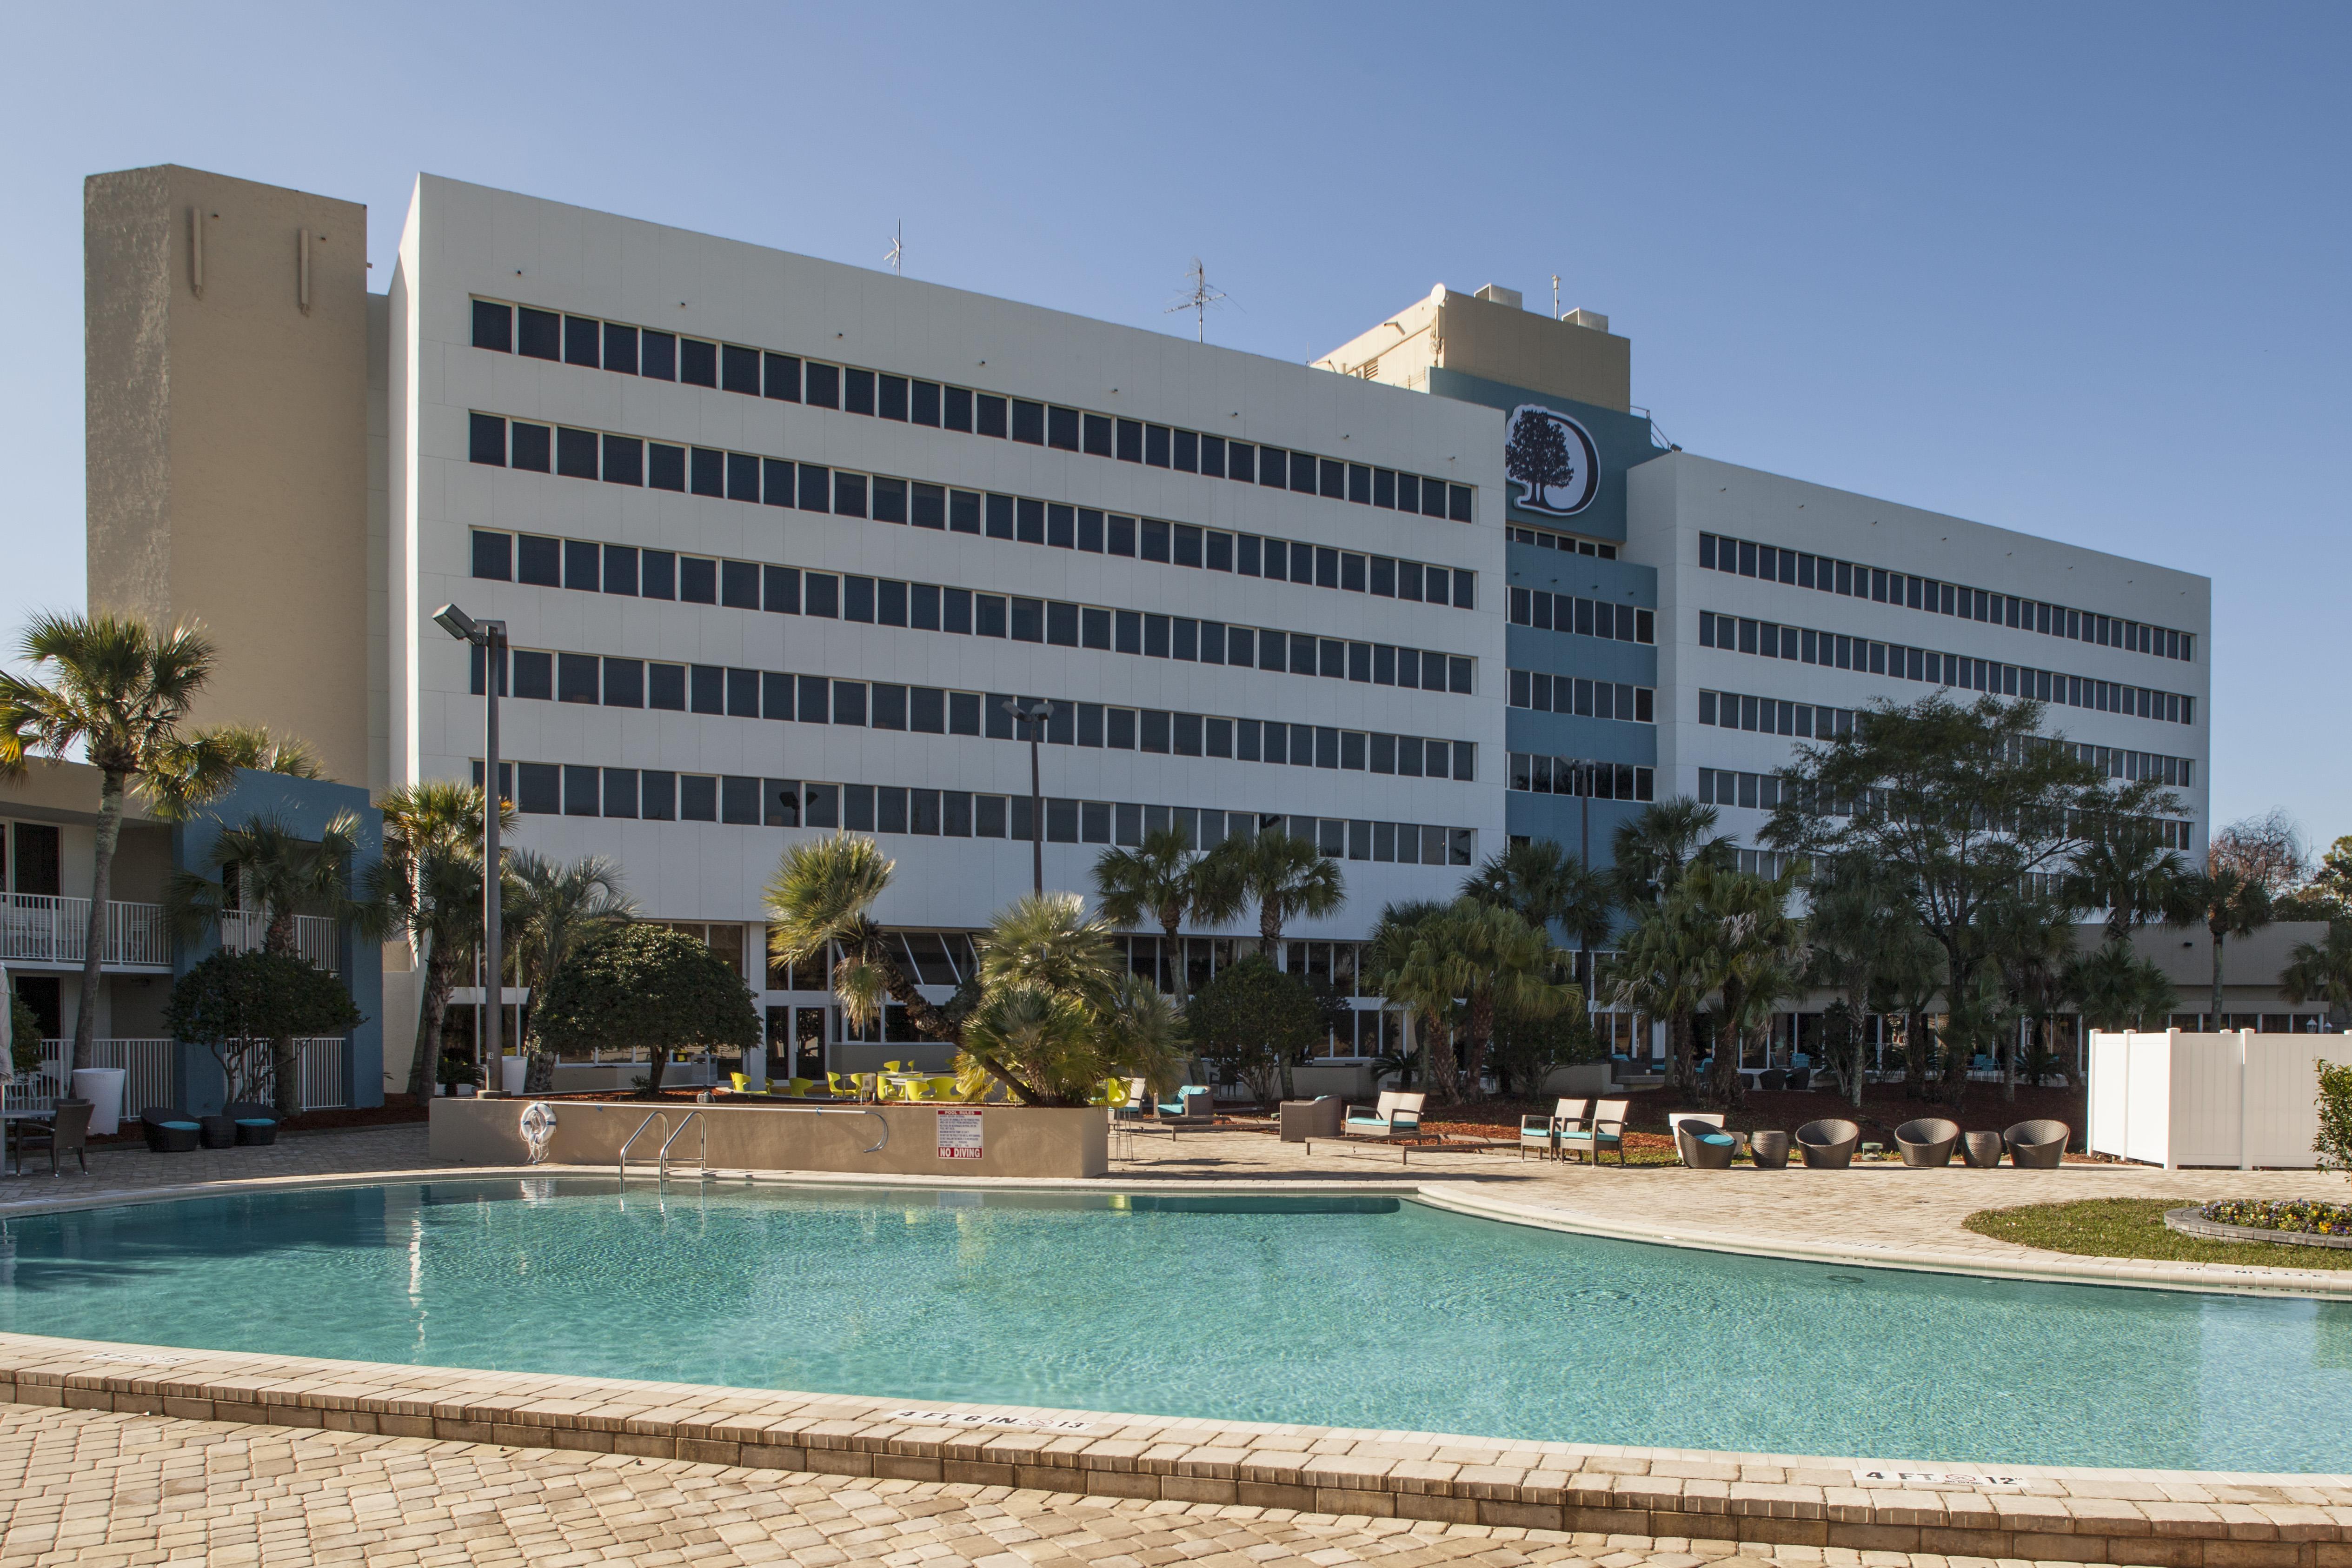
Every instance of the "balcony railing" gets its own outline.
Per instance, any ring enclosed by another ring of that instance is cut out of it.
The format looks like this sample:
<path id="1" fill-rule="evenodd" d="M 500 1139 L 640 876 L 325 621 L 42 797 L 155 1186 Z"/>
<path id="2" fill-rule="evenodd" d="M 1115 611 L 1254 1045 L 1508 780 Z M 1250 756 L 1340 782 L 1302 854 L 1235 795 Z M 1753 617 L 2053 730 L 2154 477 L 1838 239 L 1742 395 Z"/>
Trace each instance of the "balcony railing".
<path id="1" fill-rule="evenodd" d="M 99 1039 L 92 1042 L 92 1067 L 126 1069 L 122 1117 L 134 1121 L 143 1110 L 173 1104 L 173 1042 L 168 1039 Z M 344 1082 L 348 1042 L 337 1037 L 298 1040 L 303 1110 L 344 1107 Z M 69 1076 L 70 1042 L 51 1041 L 40 1068 L 5 1089 L 5 1101 L 10 1109 L 47 1110 L 63 1092 Z M 273 1103 L 275 1073 L 264 1042 L 256 1042 L 254 1097 L 262 1103 Z"/>
<path id="2" fill-rule="evenodd" d="M 297 916 L 295 920 L 295 954 L 331 973 L 339 973 L 339 944 L 333 921 L 322 917 Z M 220 917 L 221 940 L 224 950 L 234 952 L 258 951 L 265 946 L 268 922 L 266 910 L 225 910 Z"/>
<path id="3" fill-rule="evenodd" d="M 79 963 L 86 960 L 90 900 L 17 893 L 0 895 L 0 962 Z M 109 901 L 100 958 L 102 963 L 168 968 L 172 963 L 171 941 L 162 905 Z"/>

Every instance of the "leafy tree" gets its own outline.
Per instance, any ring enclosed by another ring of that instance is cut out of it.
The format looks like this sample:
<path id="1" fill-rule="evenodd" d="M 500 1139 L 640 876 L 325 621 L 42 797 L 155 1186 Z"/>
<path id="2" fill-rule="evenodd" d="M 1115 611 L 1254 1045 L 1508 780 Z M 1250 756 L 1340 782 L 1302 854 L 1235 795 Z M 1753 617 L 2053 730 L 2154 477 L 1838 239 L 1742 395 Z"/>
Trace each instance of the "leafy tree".
<path id="1" fill-rule="evenodd" d="M 1134 929 L 1150 919 L 1162 929 L 1176 995 L 1181 1002 L 1186 989 L 1187 969 L 1179 937 L 1187 920 L 1203 912 L 1207 885 L 1203 870 L 1206 857 L 1194 851 L 1187 829 L 1173 823 L 1146 835 L 1139 847 L 1107 849 L 1095 863 L 1094 877 L 1105 918 L 1117 928 Z"/>
<path id="2" fill-rule="evenodd" d="M 1314 843 L 1276 829 L 1228 838 L 1209 853 L 1202 869 L 1204 894 L 1201 910 L 1204 918 L 1220 922 L 1234 917 L 1244 905 L 1255 904 L 1263 952 L 1275 953 L 1286 926 L 1296 917 L 1319 918 L 1335 913 L 1345 904 L 1345 879 L 1337 862 L 1322 854 Z"/>
<path id="3" fill-rule="evenodd" d="M 622 887 L 616 864 L 601 856 L 590 856 L 567 863 L 556 863 L 532 851 L 523 850 L 502 859 L 502 869 L 510 873 L 501 889 L 502 945 L 511 959 L 517 982 L 536 1000 L 570 955 L 603 928 L 633 919 L 637 911 Z M 526 1077 L 526 1092 L 543 1094 L 551 1089 L 556 1056 L 547 1049 L 534 1021 Z"/>
<path id="4" fill-rule="evenodd" d="M 1672 890 L 1654 901 L 1640 905 L 1611 974 L 1616 1005 L 1666 1021 L 1668 1041 L 1668 1088 L 1682 1094 L 1696 1088 L 1696 1018 L 1713 986 L 1712 921 L 1678 879 Z"/>
<path id="5" fill-rule="evenodd" d="M 2338 1021 L 2352 1014 L 2352 921 L 2332 921 L 2322 942 L 2296 943 L 2290 952 L 2290 961 L 2280 975 L 2280 985 L 2288 1002 L 2298 1005 L 2315 997 L 2326 1001 L 2330 1021 Z"/>
<path id="6" fill-rule="evenodd" d="M 1860 715 L 1851 731 L 1798 749 L 1798 762 L 1784 773 L 1782 800 L 1762 837 L 1771 847 L 1801 853 L 1862 854 L 1890 868 L 1916 922 L 1943 950 L 1948 1020 L 1947 1058 L 1955 1093 L 1975 1052 L 1993 1044 L 1994 1019 L 1978 1002 L 1986 993 L 1979 977 L 1996 961 L 1991 927 L 1992 913 L 2015 888 L 2072 870 L 2087 825 L 2177 812 L 2178 800 L 2151 781 L 2110 786 L 2103 769 L 2082 758 L 2072 745 L 2037 733 L 2045 713 L 2040 703 L 1983 696 L 1966 707 L 1937 692 L 1903 708 L 1882 702 Z"/>
<path id="7" fill-rule="evenodd" d="M 1402 1087 L 1411 1087 L 1417 1074 L 1426 1078 L 1432 1039 L 1443 1034 L 1454 1004 L 1452 995 L 1427 997 L 1410 988 L 1406 971 L 1413 942 L 1422 924 L 1445 910 L 1445 904 L 1432 900 L 1406 900 L 1387 904 L 1376 923 L 1361 960 L 1364 983 L 1398 1009 L 1405 1037 L 1391 1048 L 1385 1071 L 1395 1073 Z"/>
<path id="8" fill-rule="evenodd" d="M 1427 1010 L 1442 999 L 1460 998 L 1463 1009 L 1463 1049 L 1457 1068 L 1450 1045 L 1438 1051 L 1431 1079 L 1454 1100 L 1479 1095 L 1486 1049 L 1492 1038 L 1498 1009 L 1508 1009 L 1531 1018 L 1549 1017 L 1580 998 L 1575 987 L 1554 981 L 1555 952 L 1547 936 L 1513 911 L 1465 898 L 1421 921 L 1395 981 L 1399 990 Z"/>
<path id="9" fill-rule="evenodd" d="M 486 799 L 481 787 L 446 782 L 425 782 L 394 788 L 378 804 L 383 818 L 383 855 L 371 875 L 368 894 L 394 931 L 406 935 L 423 971 L 417 1032 L 410 1064 L 406 1092 L 420 1102 L 429 1096 L 436 1068 L 444 1054 L 443 1037 L 449 994 L 458 977 L 475 963 L 482 934 L 482 848 Z M 501 836 L 516 820 L 511 804 L 500 801 Z"/>
<path id="10" fill-rule="evenodd" d="M 1157 1089 L 1172 1084 L 1181 1069 L 1181 1015 L 1150 981 L 1122 971 L 1106 923 L 1087 918 L 1076 894 L 1032 894 L 1001 910 L 975 942 L 982 993 L 964 1024 L 958 1087 L 969 1098 L 979 1098 L 994 1080 L 1024 1104 L 1069 1106 L 1087 1104 L 1107 1078 L 1140 1075 Z"/>
<path id="11" fill-rule="evenodd" d="M 1591 954 L 1612 931 L 1615 894 L 1608 878 L 1587 866 L 1554 841 L 1532 839 L 1511 844 L 1491 857 L 1462 884 L 1460 895 L 1514 910 L 1531 925 L 1542 931 L 1556 923 L 1578 941 L 1577 964 L 1580 981 L 1589 984 Z"/>
<path id="12" fill-rule="evenodd" d="M 1906 1095 L 1917 1100 L 1926 1096 L 1933 1040 L 1928 1021 L 1933 1002 L 1947 991 L 1948 974 L 1944 950 L 1918 922 L 1907 899 L 1886 929 L 1873 974 L 1871 1011 L 1902 1021 Z"/>
<path id="13" fill-rule="evenodd" d="M 183 929 L 219 929 L 232 912 L 254 910 L 264 914 L 263 952 L 298 961 L 297 915 L 313 913 L 331 920 L 338 929 L 358 921 L 374 932 L 384 927 L 380 906 L 362 902 L 353 896 L 352 867 L 359 850 L 360 821 L 348 810 L 332 817 L 317 840 L 305 839 L 281 819 L 264 813 L 221 830 L 205 859 L 216 879 L 185 869 L 173 873 L 169 889 L 173 921 Z M 296 1033 L 271 1031 L 278 1109 L 282 1116 L 300 1110 Z"/>
<path id="14" fill-rule="evenodd" d="M 2148 816 L 2114 816 L 2087 826 L 2068 881 L 2071 900 L 2083 907 L 2105 910 L 2106 941 L 2126 941 L 2133 931 L 2153 919 L 2172 924 L 2196 917 L 2189 895 L 2195 876 L 2188 860 L 2164 845 L 2158 822 Z"/>
<path id="15" fill-rule="evenodd" d="M 652 1058 L 646 1095 L 658 1094 L 670 1056 L 680 1051 L 751 1050 L 760 1041 L 760 1024 L 747 987 L 732 968 L 702 942 L 679 931 L 654 925 L 625 923 L 602 928 L 555 971 L 535 1009 L 537 1030 L 551 1051 L 581 1051 L 601 1047 L 646 1048 Z"/>
<path id="16" fill-rule="evenodd" d="M 1528 1016 L 1511 1008 L 1497 1008 L 1489 1054 L 1507 1094 L 1527 1099 L 1539 1098 L 1551 1073 L 1559 1068 L 1608 1058 L 1608 1046 L 1593 1029 L 1581 1002 L 1580 988 L 1576 998 L 1548 1016 Z"/>
<path id="17" fill-rule="evenodd" d="M 2246 936 L 2273 922 L 2273 900 L 2302 879 L 2302 858 L 2292 824 L 2275 811 L 2265 816 L 2242 820 L 2211 835 L 2205 874 L 2190 882 L 2185 895 L 2189 906 L 2203 921 L 2212 940 L 2211 1027 L 2221 1029 L 2224 1019 L 2223 954 L 2228 939 Z"/>
<path id="18" fill-rule="evenodd" d="M 342 1036 L 359 1026 L 362 1017 L 339 978 L 289 952 L 265 949 L 243 952 L 215 952 L 175 983 L 165 1010 L 165 1024 L 173 1038 L 207 1047 L 220 1066 L 229 1100 L 253 1099 L 260 1068 L 262 1043 L 267 1041 L 274 1068 L 274 1103 L 282 1117 L 302 1111 L 299 1061 L 289 1043 L 295 1038 Z"/>
<path id="19" fill-rule="evenodd" d="M 16 1075 L 20 1078 L 37 1073 L 43 1062 L 43 1040 L 39 1018 L 31 1006 L 11 987 L 6 992 L 11 1018 L 10 1059 Z"/>
<path id="20" fill-rule="evenodd" d="M 135 787 L 166 816 L 177 815 L 227 788 L 235 774 L 215 746 L 182 728 L 214 665 L 212 641 L 192 626 L 162 633 L 126 616 L 42 615 L 23 634 L 19 654 L 36 671 L 30 677 L 0 670 L 0 778 L 22 777 L 30 752 L 62 759 L 78 751 L 100 774 L 93 874 L 80 994 L 90 998 L 100 992 L 113 859 L 119 845 L 126 789 Z M 98 1008 L 78 1008 L 70 1064 L 75 1070 L 90 1067 Z"/>
<path id="21" fill-rule="evenodd" d="M 2316 1059 L 2318 1126 L 2313 1148 L 2323 1166 L 2352 1177 L 2352 1067 Z"/>
<path id="22" fill-rule="evenodd" d="M 1654 803 L 1619 826 L 1612 837 L 1613 863 L 1610 874 L 1619 903 L 1634 911 L 1653 906 L 1671 893 L 1692 865 L 1705 863 L 1727 870 L 1736 865 L 1731 837 L 1713 832 L 1718 818 L 1717 809 L 1685 795 Z"/>
<path id="23" fill-rule="evenodd" d="M 1527 486 L 1526 502 L 1540 506 L 1544 490 L 1567 486 L 1575 479 L 1574 466 L 1563 430 L 1555 421 L 1535 409 L 1523 410 L 1511 426 L 1505 453 L 1507 476 Z"/>
<path id="24" fill-rule="evenodd" d="M 1303 977 L 1280 971 L 1262 954 L 1252 953 L 1222 969 L 1185 1007 L 1185 1029 L 1197 1053 L 1232 1076 L 1242 1079 L 1263 1103 L 1274 1104 L 1282 1092 L 1282 1064 L 1304 1058 L 1327 1037 L 1328 1019 L 1324 1005 Z"/>
<path id="25" fill-rule="evenodd" d="M 1746 1047 L 1769 1025 L 1776 1003 L 1797 994 L 1809 959 L 1801 922 L 1788 914 L 1787 904 L 1797 874 L 1793 868 L 1773 880 L 1738 872 L 1725 873 L 1703 863 L 1689 873 L 1683 885 L 1705 924 L 1709 976 L 1717 1002 L 1711 1014 L 1719 1031 L 1713 1085 L 1701 1087 L 1713 1103 L 1734 1107 L 1744 1098 L 1744 1080 L 1738 1070 Z"/>
<path id="26" fill-rule="evenodd" d="M 1992 952 L 2009 1015 L 2038 1035 L 2048 1029 L 2066 999 L 2068 968 L 2075 960 L 2075 921 L 2080 910 L 2068 885 L 2061 882 L 2059 893 L 2042 893 L 2021 889 L 1993 905 L 1987 921 Z M 2002 1033 L 2003 1100 L 2013 1103 L 2020 1061 L 2020 1027 L 2010 1027 Z M 2127 937 L 2111 939 L 2109 945 L 2129 946 Z"/>
<path id="27" fill-rule="evenodd" d="M 2275 918 L 2284 921 L 2325 921 L 2332 922 L 2352 920 L 2352 834 L 2337 837 L 2321 858 L 2317 870 L 2300 885 L 2273 900 Z"/>
<path id="28" fill-rule="evenodd" d="M 1806 927 L 1812 952 L 1809 977 L 1814 985 L 1839 993 L 1839 999 L 1824 1016 L 1823 1028 L 1836 1037 L 1823 1040 L 1826 1063 L 1840 1078 L 1853 1107 L 1861 1107 L 1866 1070 L 1862 1023 L 1885 960 L 1888 930 L 1908 919 L 1899 889 L 1877 863 L 1864 856 L 1833 856 L 1811 865 L 1806 885 L 1810 909 Z"/>
<path id="29" fill-rule="evenodd" d="M 2157 964 L 2137 955 L 2126 942 L 2107 942 L 2075 960 L 2067 972 L 2066 987 L 2077 1000 L 2084 1027 L 2110 1030 L 2147 1028 L 2154 1022 L 2159 1025 L 2179 1003 L 2178 991 Z"/>

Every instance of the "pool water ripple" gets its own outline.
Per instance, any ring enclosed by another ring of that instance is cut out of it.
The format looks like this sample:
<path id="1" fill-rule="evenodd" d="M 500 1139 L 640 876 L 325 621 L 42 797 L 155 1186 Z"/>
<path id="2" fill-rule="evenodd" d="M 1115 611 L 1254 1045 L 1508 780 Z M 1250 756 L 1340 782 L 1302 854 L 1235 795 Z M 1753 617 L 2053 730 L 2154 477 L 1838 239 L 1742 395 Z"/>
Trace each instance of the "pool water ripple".
<path id="1" fill-rule="evenodd" d="M 0 1329 L 174 1346 L 877 1395 L 1633 1445 L 1934 1460 L 2326 1472 L 2352 1471 L 2352 1306 L 1835 1268 L 1586 1237 L 1488 1221 L 1384 1196 L 1082 1194 L 636 1185 L 622 1195 L 610 1180 L 446 1181 L 228 1196 L 20 1218 L 0 1224 Z"/>

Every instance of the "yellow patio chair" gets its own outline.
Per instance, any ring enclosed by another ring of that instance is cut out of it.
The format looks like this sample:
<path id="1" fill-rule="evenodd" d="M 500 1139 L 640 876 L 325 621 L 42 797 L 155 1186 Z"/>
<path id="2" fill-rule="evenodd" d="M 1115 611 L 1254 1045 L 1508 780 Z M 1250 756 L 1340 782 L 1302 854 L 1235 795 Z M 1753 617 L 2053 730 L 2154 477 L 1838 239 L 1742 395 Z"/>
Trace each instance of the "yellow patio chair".
<path id="1" fill-rule="evenodd" d="M 748 1076 L 741 1072 L 731 1072 L 730 1076 L 732 1091 L 739 1094 L 748 1092 L 750 1082 Z"/>
<path id="2" fill-rule="evenodd" d="M 932 1076 L 926 1080 L 929 1090 L 929 1098 L 936 1100 L 948 1100 L 955 1098 L 956 1078 L 952 1075 Z"/>

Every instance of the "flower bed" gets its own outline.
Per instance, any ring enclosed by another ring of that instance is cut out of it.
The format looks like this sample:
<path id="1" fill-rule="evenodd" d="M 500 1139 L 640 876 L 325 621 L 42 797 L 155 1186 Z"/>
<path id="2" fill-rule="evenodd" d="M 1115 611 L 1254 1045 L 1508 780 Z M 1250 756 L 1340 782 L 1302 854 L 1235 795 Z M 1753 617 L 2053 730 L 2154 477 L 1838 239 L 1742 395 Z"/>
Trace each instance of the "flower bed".
<path id="1" fill-rule="evenodd" d="M 2200 1211 L 2205 1219 L 2220 1224 L 2242 1227 L 2333 1237 L 2352 1237 L 2352 1205 L 2309 1200 L 2266 1201 L 2257 1200 L 2225 1200 L 2206 1203 Z"/>

